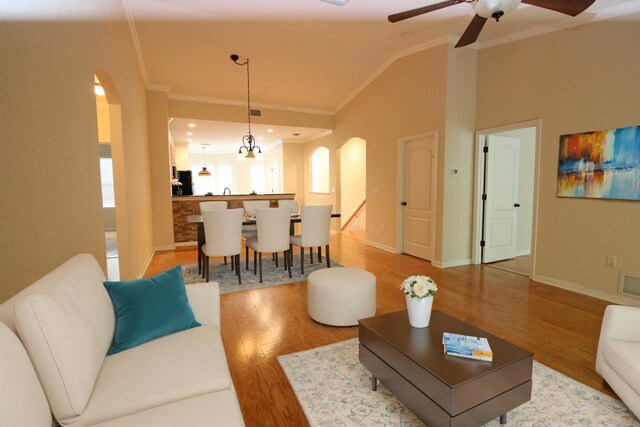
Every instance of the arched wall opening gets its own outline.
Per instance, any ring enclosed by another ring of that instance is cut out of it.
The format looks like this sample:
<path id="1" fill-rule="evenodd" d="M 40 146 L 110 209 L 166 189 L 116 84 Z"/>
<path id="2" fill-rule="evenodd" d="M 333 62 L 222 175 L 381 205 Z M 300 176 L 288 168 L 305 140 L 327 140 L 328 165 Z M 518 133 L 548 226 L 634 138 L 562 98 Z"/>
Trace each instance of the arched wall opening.
<path id="1" fill-rule="evenodd" d="M 341 218 L 341 228 L 342 232 L 363 240 L 366 238 L 366 140 L 358 137 L 354 137 L 345 141 L 338 149 L 339 165 L 339 184 L 340 194 L 339 194 Z"/>
<path id="2" fill-rule="evenodd" d="M 96 107 L 100 161 L 99 165 L 102 184 L 102 200 L 103 208 L 106 250 L 105 255 L 107 266 L 107 277 L 111 280 L 117 280 L 123 277 L 129 277 L 130 266 L 129 245 L 126 215 L 126 198 L 124 156 L 121 107 L 119 96 L 111 78 L 105 70 L 96 70 L 94 74 L 94 90 L 96 94 Z"/>

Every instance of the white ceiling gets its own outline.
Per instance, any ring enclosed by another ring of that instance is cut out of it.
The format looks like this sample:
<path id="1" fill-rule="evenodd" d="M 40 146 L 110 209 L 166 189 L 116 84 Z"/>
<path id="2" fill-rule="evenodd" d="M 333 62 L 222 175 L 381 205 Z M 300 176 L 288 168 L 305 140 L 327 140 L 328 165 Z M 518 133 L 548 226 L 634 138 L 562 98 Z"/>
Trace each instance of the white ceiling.
<path id="1" fill-rule="evenodd" d="M 387 15 L 435 3 L 442 0 L 351 0 L 343 7 L 316 0 L 95 0 L 87 2 L 72 0 L 1 0 L 0 5 L 0 20 L 67 20 L 111 19 L 120 16 L 123 4 L 128 16 L 144 79 L 148 87 L 167 89 L 171 98 L 194 97 L 246 105 L 246 71 L 232 62 L 228 56 L 233 53 L 251 59 L 251 107 L 271 107 L 328 113 L 335 113 L 373 78 L 397 58 L 446 41 L 456 42 L 474 15 L 473 4 L 463 3 L 393 24 L 387 21 Z M 498 23 L 489 19 L 475 45 L 467 48 L 481 48 L 597 20 L 619 16 L 626 17 L 640 10 L 640 0 L 597 0 L 590 8 L 575 18 L 537 7 L 522 4 Z M 208 140 L 229 137 L 230 128 L 220 133 L 196 136 Z M 170 127 L 175 141 L 184 140 L 178 128 L 179 121 Z M 200 127 L 220 130 L 224 125 L 218 123 Z M 245 131 L 244 127 L 235 139 L 237 145 Z M 283 135 L 294 129 L 282 129 Z"/>

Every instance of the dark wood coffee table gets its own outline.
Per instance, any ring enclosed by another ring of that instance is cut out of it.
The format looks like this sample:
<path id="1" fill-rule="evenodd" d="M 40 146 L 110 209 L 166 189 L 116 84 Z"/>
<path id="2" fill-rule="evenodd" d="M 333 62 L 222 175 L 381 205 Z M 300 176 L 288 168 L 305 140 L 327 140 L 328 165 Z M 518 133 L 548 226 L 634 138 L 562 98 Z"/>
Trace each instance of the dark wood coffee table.
<path id="1" fill-rule="evenodd" d="M 402 402 L 430 427 L 445 427 L 480 426 L 498 417 L 503 425 L 507 422 L 507 412 L 531 399 L 533 354 L 488 333 L 438 311 L 433 310 L 428 328 L 413 328 L 409 325 L 407 312 L 403 311 L 359 320 L 359 361 L 372 373 L 372 390 L 376 389 L 378 379 Z M 444 355 L 442 340 L 444 331 L 487 338 L 494 354 L 492 363 Z"/>

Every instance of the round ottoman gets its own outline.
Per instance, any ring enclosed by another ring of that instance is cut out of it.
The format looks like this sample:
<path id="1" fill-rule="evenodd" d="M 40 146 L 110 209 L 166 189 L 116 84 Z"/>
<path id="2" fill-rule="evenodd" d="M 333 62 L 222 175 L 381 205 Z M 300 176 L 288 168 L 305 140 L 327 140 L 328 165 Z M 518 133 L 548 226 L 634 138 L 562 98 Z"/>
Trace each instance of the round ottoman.
<path id="1" fill-rule="evenodd" d="M 376 277 L 371 273 L 363 270 L 351 268 L 328 268 L 311 272 L 308 277 L 308 312 L 311 318 L 320 323 L 335 326 L 350 326 L 357 325 L 359 319 L 374 316 L 376 311 Z"/>

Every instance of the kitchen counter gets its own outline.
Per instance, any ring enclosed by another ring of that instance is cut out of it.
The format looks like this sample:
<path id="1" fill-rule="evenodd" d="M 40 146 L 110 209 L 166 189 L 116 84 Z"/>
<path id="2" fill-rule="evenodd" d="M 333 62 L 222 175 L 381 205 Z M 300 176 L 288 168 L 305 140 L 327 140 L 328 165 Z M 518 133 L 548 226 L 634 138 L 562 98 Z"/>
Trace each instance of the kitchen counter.
<path id="1" fill-rule="evenodd" d="M 272 194 L 244 194 L 203 196 L 199 195 L 191 196 L 172 196 L 173 216 L 174 240 L 177 246 L 196 244 L 197 240 L 197 224 L 187 222 L 187 216 L 200 214 L 199 203 L 203 201 L 227 201 L 229 209 L 242 208 L 244 200 L 270 200 L 270 207 L 277 207 L 279 200 L 293 200 L 295 197 L 295 193 L 276 193 Z"/>

